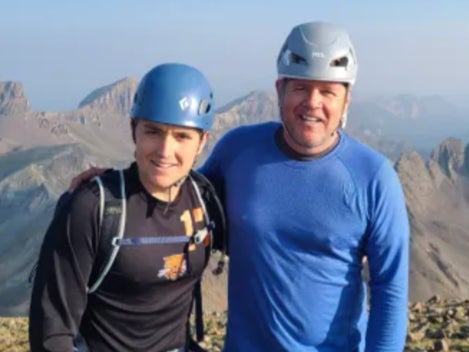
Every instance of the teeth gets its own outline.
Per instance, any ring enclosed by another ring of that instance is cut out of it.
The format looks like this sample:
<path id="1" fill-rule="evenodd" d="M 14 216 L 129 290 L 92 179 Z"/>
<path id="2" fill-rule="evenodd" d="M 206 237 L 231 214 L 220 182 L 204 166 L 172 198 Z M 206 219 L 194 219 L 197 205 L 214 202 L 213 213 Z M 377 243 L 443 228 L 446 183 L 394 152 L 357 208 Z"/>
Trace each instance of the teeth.
<path id="1" fill-rule="evenodd" d="M 320 122 L 321 120 L 315 117 L 305 115 L 301 115 L 301 118 L 304 120 L 314 122 Z"/>
<path id="2" fill-rule="evenodd" d="M 153 165 L 158 166 L 156 167 L 167 168 L 171 167 L 171 164 L 167 163 L 163 163 L 159 162 L 151 161 Z"/>

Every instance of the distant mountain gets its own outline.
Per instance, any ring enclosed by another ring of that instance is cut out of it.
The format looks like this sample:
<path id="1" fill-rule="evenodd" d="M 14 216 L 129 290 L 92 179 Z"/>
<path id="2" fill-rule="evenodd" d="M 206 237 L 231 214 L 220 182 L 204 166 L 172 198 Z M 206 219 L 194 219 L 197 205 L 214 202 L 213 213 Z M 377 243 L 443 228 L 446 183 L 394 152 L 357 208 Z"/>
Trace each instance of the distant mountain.
<path id="1" fill-rule="evenodd" d="M 469 110 L 462 109 L 450 103 L 438 95 L 419 97 L 408 95 L 403 95 L 390 98 L 380 98 L 354 101 L 350 107 L 350 124 L 353 128 L 361 130 L 380 139 L 384 138 L 399 143 L 411 144 L 413 148 L 421 152 L 427 158 L 433 147 L 449 136 L 469 141 Z"/>
<path id="2" fill-rule="evenodd" d="M 208 155 L 217 140 L 227 132 L 233 128 L 242 125 L 247 125 L 270 121 L 278 121 L 278 109 L 276 96 L 273 92 L 257 91 L 253 91 L 248 94 L 218 109 L 216 115 L 208 144 L 203 156 L 202 161 Z"/>
<path id="3" fill-rule="evenodd" d="M 97 110 L 105 111 L 108 113 L 115 113 L 127 116 L 129 115 L 134 95 L 138 85 L 138 80 L 131 78 L 125 78 L 106 86 L 96 89 L 81 101 L 78 107 L 80 109 L 86 107 Z"/>
<path id="4" fill-rule="evenodd" d="M 462 110 L 449 102 L 440 96 L 434 95 L 418 97 L 408 94 L 406 95 L 400 95 L 389 98 L 380 98 L 376 99 L 377 104 L 385 109 L 393 115 L 403 119 L 425 119 L 429 116 L 448 116 L 452 119 L 461 114 Z"/>
<path id="5" fill-rule="evenodd" d="M 66 189 L 70 179 L 91 164 L 117 167 L 127 165 L 132 158 L 133 146 L 130 136 L 129 113 L 137 82 L 132 79 L 124 79 L 95 90 L 83 99 L 76 110 L 60 113 L 30 111 L 28 99 L 23 94 L 21 84 L 9 82 L 0 84 L 0 149 L 0 259 L 3 264 L 0 268 L 0 314 L 24 314 L 27 308 L 29 291 L 26 285 L 27 277 L 36 257 L 58 196 Z M 464 257 L 468 249 L 469 207 L 469 152 L 460 139 L 449 139 L 435 148 L 429 160 L 414 150 L 418 148 L 421 139 L 427 143 L 439 138 L 455 124 L 460 135 L 464 130 L 457 121 L 464 121 L 464 113 L 454 109 L 439 98 L 421 99 L 404 96 L 389 100 L 359 101 L 352 104 L 349 114 L 347 132 L 387 155 L 390 160 L 397 161 L 396 168 L 404 186 L 412 227 L 412 265 L 411 298 L 421 300 L 436 292 L 443 297 L 468 297 L 467 277 L 469 264 Z M 279 120 L 276 94 L 270 92 L 254 91 L 218 109 L 208 148 L 198 162 L 203 161 L 217 140 L 230 129 L 240 125 Z M 226 305 L 226 275 L 216 279 L 207 272 L 205 294 L 208 299 L 206 306 L 209 310 L 222 310 Z M 446 111 L 452 111 L 452 117 L 438 115 Z M 407 142 L 395 137 L 409 135 Z M 435 126 L 435 133 L 426 131 L 429 126 Z M 438 120 L 440 125 L 431 125 Z"/>
<path id="6" fill-rule="evenodd" d="M 9 107 L 9 113 L 0 117 L 0 153 L 16 148 L 29 148 L 40 145 L 47 145 L 70 144 L 76 143 L 87 146 L 96 153 L 109 154 L 111 158 L 131 160 L 132 152 L 132 143 L 128 118 L 133 94 L 136 88 L 136 80 L 124 79 L 111 85 L 98 89 L 83 100 L 80 109 L 59 113 L 55 112 L 33 111 L 29 110 L 29 103 L 21 105 L 20 102 L 27 101 L 20 89 L 21 85 L 9 83 L 3 85 L 9 88 L 9 92 L 15 91 L 16 93 L 4 94 L 3 106 Z"/>

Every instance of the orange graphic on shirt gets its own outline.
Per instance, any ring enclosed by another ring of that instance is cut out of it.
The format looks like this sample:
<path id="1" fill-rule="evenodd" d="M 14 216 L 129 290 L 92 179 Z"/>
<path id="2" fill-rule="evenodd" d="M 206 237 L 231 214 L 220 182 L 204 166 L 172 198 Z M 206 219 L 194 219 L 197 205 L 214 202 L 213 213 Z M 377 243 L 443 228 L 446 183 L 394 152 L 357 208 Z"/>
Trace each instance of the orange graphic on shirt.
<path id="1" fill-rule="evenodd" d="M 193 221 L 189 210 L 185 210 L 182 214 L 180 218 L 184 225 L 185 229 L 185 234 L 189 237 L 193 235 L 194 231 Z M 204 215 L 204 211 L 202 207 L 192 208 L 192 215 L 195 222 L 198 223 L 205 221 Z M 206 247 L 210 246 L 210 239 L 211 237 L 209 233 L 204 239 L 203 244 Z M 189 251 L 196 251 L 196 244 L 190 244 Z"/>
<path id="2" fill-rule="evenodd" d="M 164 277 L 170 280 L 175 280 L 182 276 L 186 273 L 187 268 L 186 261 L 183 254 L 177 254 L 163 257 L 164 261 L 164 268 L 158 272 L 158 277 Z"/>
<path id="3" fill-rule="evenodd" d="M 193 214 L 195 222 L 200 222 L 204 221 L 204 212 L 202 207 L 198 207 L 193 209 Z"/>

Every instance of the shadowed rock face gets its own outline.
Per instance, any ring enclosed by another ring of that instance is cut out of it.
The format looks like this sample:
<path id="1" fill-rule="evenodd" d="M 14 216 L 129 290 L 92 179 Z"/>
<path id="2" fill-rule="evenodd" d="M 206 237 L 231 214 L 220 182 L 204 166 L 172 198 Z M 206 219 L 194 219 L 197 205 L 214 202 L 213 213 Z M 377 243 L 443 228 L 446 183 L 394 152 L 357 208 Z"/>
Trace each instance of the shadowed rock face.
<path id="1" fill-rule="evenodd" d="M 28 100 L 23 93 L 23 87 L 21 83 L 13 82 L 0 82 L 0 115 L 6 115 L 17 114 L 26 112 L 30 111 L 30 104 Z"/>
<path id="2" fill-rule="evenodd" d="M 443 171 L 447 177 L 452 178 L 452 179 L 457 178 L 458 174 L 462 174 L 463 170 L 463 166 L 465 157 L 464 145 L 462 141 L 454 138 L 449 138 L 441 144 L 432 152 L 431 159 L 435 161 L 440 167 Z"/>
<path id="3" fill-rule="evenodd" d="M 435 293 L 446 298 L 469 297 L 469 228 L 469 181 L 465 173 L 464 160 L 468 160 L 464 152 L 468 150 L 461 141 L 449 138 L 433 150 L 431 158 L 427 163 L 417 152 L 404 154 L 395 165 L 404 189 L 410 220 L 412 234 L 411 241 L 411 262 L 410 299 L 414 301 L 427 299 Z"/>

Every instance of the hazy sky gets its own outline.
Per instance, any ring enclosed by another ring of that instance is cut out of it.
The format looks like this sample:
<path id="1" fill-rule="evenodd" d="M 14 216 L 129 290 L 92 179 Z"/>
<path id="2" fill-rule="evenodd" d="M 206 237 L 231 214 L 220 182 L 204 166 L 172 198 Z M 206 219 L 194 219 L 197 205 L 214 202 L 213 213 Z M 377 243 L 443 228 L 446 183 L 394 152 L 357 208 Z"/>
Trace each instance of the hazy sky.
<path id="1" fill-rule="evenodd" d="M 199 67 L 213 84 L 218 107 L 255 89 L 272 89 L 276 75 L 275 58 L 286 36 L 294 25 L 313 20 L 331 21 L 344 27 L 349 31 L 358 53 L 359 73 L 355 94 L 362 96 L 384 93 L 439 94 L 469 105 L 469 0 L 401 0 L 387 1 L 345 0 L 341 1 L 327 0 L 231 0 L 112 0 L 16 0 L 2 2 L 0 6 L 0 81 L 21 81 L 34 110 L 73 110 L 83 98 L 94 89 L 128 76 L 139 78 L 154 65 L 168 61 L 185 62 Z"/>

